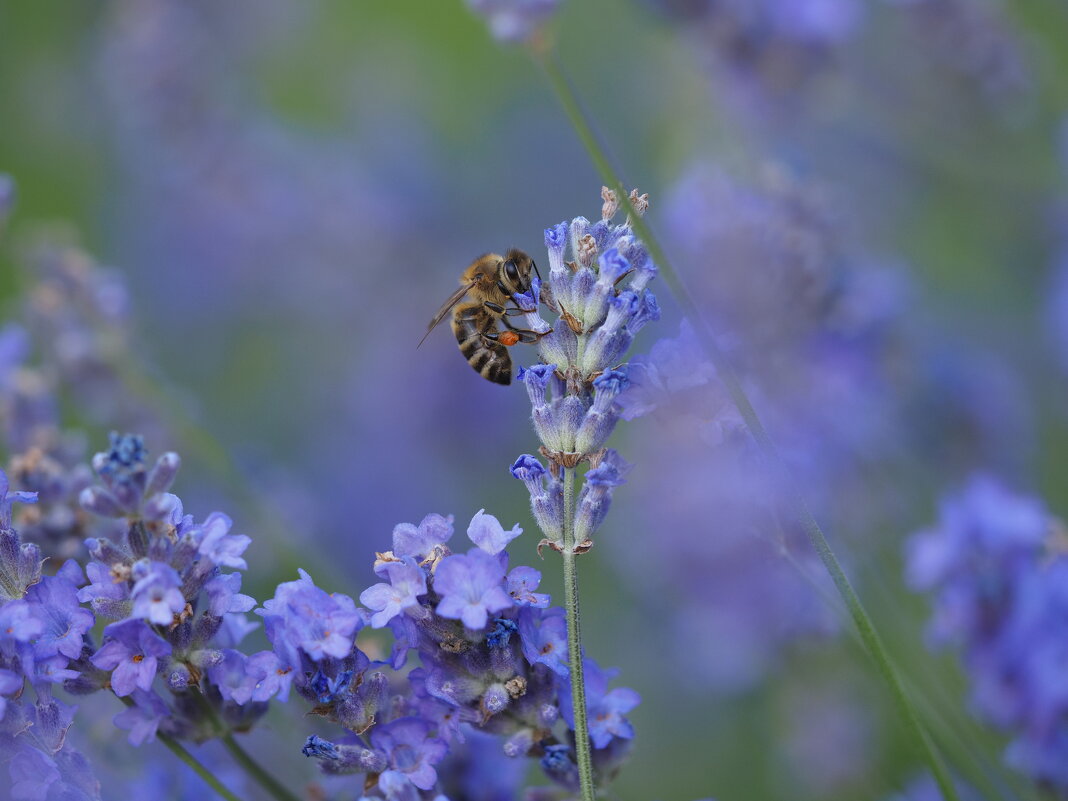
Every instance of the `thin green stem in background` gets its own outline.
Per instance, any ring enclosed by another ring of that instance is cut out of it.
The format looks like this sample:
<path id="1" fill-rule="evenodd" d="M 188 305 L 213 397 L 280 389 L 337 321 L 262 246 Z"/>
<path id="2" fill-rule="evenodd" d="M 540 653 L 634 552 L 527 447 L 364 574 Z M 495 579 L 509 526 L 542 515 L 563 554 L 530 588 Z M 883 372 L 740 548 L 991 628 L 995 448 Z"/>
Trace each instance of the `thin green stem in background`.
<path id="1" fill-rule="evenodd" d="M 201 777 L 217 794 L 228 801 L 243 801 L 239 797 L 229 790 L 201 763 L 182 745 L 168 735 L 160 733 L 156 737 L 182 761 Z"/>
<path id="2" fill-rule="evenodd" d="M 580 627 L 578 580 L 575 549 L 574 492 L 575 468 L 563 468 L 564 519 L 562 545 L 569 667 L 574 725 L 575 747 L 582 801 L 593 801 L 595 794 L 590 741 L 589 737 Z"/>
<path id="3" fill-rule="evenodd" d="M 690 321 L 701 343 L 764 457 L 786 489 L 786 497 L 795 518 L 823 562 L 847 608 L 862 641 L 891 692 L 892 698 L 916 745 L 930 768 L 945 801 L 960 801 L 945 764 L 924 726 L 876 629 L 803 497 L 797 489 L 786 465 L 744 390 L 734 368 L 719 347 L 692 297 L 677 272 L 673 269 L 645 220 L 639 214 L 630 214 L 632 227 L 646 246 L 663 279 L 675 297 L 683 313 Z M 626 208 L 627 190 L 611 165 L 573 88 L 550 51 L 536 56 L 564 110 L 606 185 L 616 192 L 621 205 Z"/>
<path id="4" fill-rule="evenodd" d="M 278 801 L 300 801 L 300 798 L 285 787 L 249 755 L 230 733 L 222 737 L 222 742 L 233 757 L 252 778 Z"/>
<path id="5" fill-rule="evenodd" d="M 278 801 L 300 801 L 299 797 L 290 791 L 262 767 L 235 739 L 233 735 L 203 692 L 197 692 L 197 698 L 213 727 L 215 733 L 221 740 L 234 759 L 249 776 Z"/>
<path id="6" fill-rule="evenodd" d="M 207 783 L 217 794 L 227 801 L 242 801 L 242 799 L 225 787 L 217 777 L 188 751 L 180 742 L 165 733 L 157 732 L 157 739 Z M 123 697 L 118 699 L 128 707 L 132 707 L 136 705 L 130 697 Z"/>

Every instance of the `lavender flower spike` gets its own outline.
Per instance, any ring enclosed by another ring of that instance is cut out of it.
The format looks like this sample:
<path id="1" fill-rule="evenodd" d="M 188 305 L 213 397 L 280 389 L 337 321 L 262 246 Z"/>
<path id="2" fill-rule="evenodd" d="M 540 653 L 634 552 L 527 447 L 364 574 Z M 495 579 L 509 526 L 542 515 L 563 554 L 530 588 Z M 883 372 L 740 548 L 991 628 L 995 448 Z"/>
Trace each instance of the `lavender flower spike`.
<path id="1" fill-rule="evenodd" d="M 611 488 L 622 483 L 623 461 L 612 455 L 606 460 L 602 451 L 623 410 L 617 400 L 630 383 L 625 365 L 620 364 L 635 335 L 646 324 L 659 318 L 660 312 L 654 296 L 645 288 L 657 271 L 643 245 L 634 235 L 629 216 L 621 225 L 610 222 L 625 201 L 631 214 L 640 215 L 648 207 L 647 197 L 634 192 L 624 201 L 605 187 L 602 219 L 593 225 L 583 216 L 545 230 L 545 240 L 549 254 L 551 295 L 544 302 L 560 316 L 550 333 L 540 339 L 537 348 L 543 363 L 520 371 L 519 376 L 531 397 L 533 426 L 543 445 L 541 452 L 551 463 L 548 472 L 534 456 L 524 454 L 512 465 L 511 474 L 527 483 L 534 515 L 551 547 L 561 549 L 565 523 L 563 513 L 561 473 L 589 461 L 592 466 L 578 510 L 576 542 L 568 547 L 588 549 L 588 542 L 607 511 Z"/>

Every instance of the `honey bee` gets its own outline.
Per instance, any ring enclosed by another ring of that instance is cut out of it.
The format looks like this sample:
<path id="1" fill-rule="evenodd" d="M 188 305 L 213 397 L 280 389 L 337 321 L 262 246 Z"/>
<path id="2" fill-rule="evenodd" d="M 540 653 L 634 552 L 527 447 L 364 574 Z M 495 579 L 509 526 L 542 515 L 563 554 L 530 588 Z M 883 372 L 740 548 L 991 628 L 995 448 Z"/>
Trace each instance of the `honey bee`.
<path id="1" fill-rule="evenodd" d="M 530 330 L 514 327 L 507 317 L 525 313 L 517 307 L 507 308 L 514 295 L 530 291 L 532 276 L 539 273 L 534 262 L 525 252 L 513 248 L 504 256 L 490 252 L 477 258 L 460 276 L 460 286 L 442 305 L 430 322 L 421 344 L 435 327 L 451 313 L 451 326 L 461 352 L 473 369 L 489 381 L 503 385 L 511 384 L 513 363 L 506 348 L 519 343 L 535 343 L 542 335 Z M 506 330 L 500 331 L 497 323 L 503 323 Z"/>

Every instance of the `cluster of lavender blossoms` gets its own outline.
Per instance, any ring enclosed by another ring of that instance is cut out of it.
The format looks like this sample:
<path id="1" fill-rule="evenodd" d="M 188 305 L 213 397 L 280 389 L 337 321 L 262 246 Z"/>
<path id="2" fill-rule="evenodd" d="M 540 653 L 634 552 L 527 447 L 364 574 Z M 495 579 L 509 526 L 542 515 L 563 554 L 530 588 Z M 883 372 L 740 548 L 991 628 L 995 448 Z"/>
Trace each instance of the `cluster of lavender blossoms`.
<path id="1" fill-rule="evenodd" d="M 548 461 L 548 470 L 534 455 L 522 454 L 510 468 L 513 476 L 524 481 L 530 491 L 533 514 L 546 539 L 542 543 L 560 551 L 572 547 L 578 554 L 592 547 L 592 536 L 607 514 L 614 488 L 622 484 L 630 467 L 615 450 L 603 447 L 620 417 L 621 407 L 616 401 L 630 383 L 624 358 L 637 333 L 648 323 L 660 319 L 659 302 L 646 288 L 657 272 L 643 244 L 635 237 L 628 219 L 619 225 L 611 222 L 621 206 L 613 191 L 604 188 L 601 220 L 593 224 L 583 216 L 545 230 L 550 269 L 548 287 L 535 279 L 529 295 L 515 297 L 530 329 L 542 334 L 537 346 L 541 363 L 518 373 L 530 396 L 534 428 L 542 444 L 539 453 Z M 573 515 L 573 543 L 565 544 L 564 472 L 584 462 L 590 463 Z M 649 199 L 634 190 L 628 199 L 628 213 L 643 214 Z M 539 299 L 560 316 L 553 328 L 538 313 Z"/>
<path id="2" fill-rule="evenodd" d="M 76 709 L 53 697 L 55 685 L 76 696 L 108 690 L 128 706 L 113 718 L 133 746 L 152 741 L 158 733 L 196 742 L 248 729 L 265 710 L 265 704 L 241 705 L 232 702 L 226 666 L 240 640 L 251 628 L 243 615 L 256 603 L 240 593 L 241 573 L 223 571 L 247 567 L 241 555 L 251 541 L 246 536 L 230 534 L 231 520 L 216 512 L 200 523 L 184 513 L 180 499 L 168 491 L 181 463 L 175 453 L 164 454 L 149 468 L 140 437 L 112 434 L 110 450 L 95 455 L 92 465 L 101 484 L 85 488 L 80 497 L 83 512 L 96 517 L 97 536 L 84 540 L 91 559 L 83 566 L 69 559 L 52 575 L 42 575 L 43 555 L 38 545 L 24 542 L 11 526 L 11 501 L 35 501 L 38 493 L 10 492 L 6 474 L 0 473 L 0 566 L 3 679 L 0 729 L 4 734 L 14 799 L 100 797 L 87 762 L 75 752 L 66 736 Z M 97 623 L 105 623 L 100 642 L 91 633 Z M 24 697 L 26 682 L 34 690 L 35 702 Z M 19 776 L 28 769 L 35 773 L 23 783 Z"/>
<path id="3" fill-rule="evenodd" d="M 279 586 L 275 596 L 261 608 L 267 634 L 296 691 L 313 705 L 313 712 L 345 728 L 344 736 L 330 740 L 314 734 L 306 739 L 304 754 L 318 759 L 325 774 L 362 774 L 365 797 L 395 799 L 444 798 L 451 790 L 466 798 L 463 762 L 449 758 L 477 743 L 488 764 L 515 775 L 517 793 L 519 776 L 500 759 L 537 758 L 546 774 L 568 791 L 578 788 L 569 730 L 573 727 L 563 610 L 549 607 L 550 596 L 537 592 L 541 573 L 525 565 L 509 569 L 506 544 L 523 532 L 518 525 L 506 531 L 496 518 L 480 510 L 469 523 L 466 534 L 475 547 L 455 553 L 447 546 L 453 534 L 452 518 L 430 513 L 419 525 L 401 524 L 394 529 L 391 550 L 378 554 L 373 570 L 383 580 L 360 593 L 361 609 L 349 597 L 320 590 L 307 575 Z M 587 660 L 589 708 L 596 721 L 590 734 L 597 748 L 597 773 L 604 780 L 614 774 L 629 749 L 632 730 L 624 715 L 639 702 L 633 690 L 607 687 L 612 674 Z M 392 631 L 393 645 L 389 658 L 375 663 L 354 644 L 354 635 L 364 626 Z M 403 671 L 414 651 L 420 664 L 391 680 L 383 670 Z M 495 753 L 486 748 L 485 733 L 498 737 Z M 553 797 L 544 788 L 539 797 Z"/>
<path id="4" fill-rule="evenodd" d="M 978 715 L 1014 736 L 1005 758 L 1015 768 L 1063 793 L 1068 790 L 1068 696 L 1063 682 L 1068 663 L 1064 634 L 1068 621 L 1068 538 L 1062 524 L 1055 520 L 1038 499 L 1014 494 L 991 478 L 979 475 L 960 491 L 942 501 L 938 526 L 915 534 L 908 544 L 907 574 L 913 588 L 933 593 L 934 613 L 928 632 L 934 644 L 960 647 L 972 685 L 971 702 Z"/>

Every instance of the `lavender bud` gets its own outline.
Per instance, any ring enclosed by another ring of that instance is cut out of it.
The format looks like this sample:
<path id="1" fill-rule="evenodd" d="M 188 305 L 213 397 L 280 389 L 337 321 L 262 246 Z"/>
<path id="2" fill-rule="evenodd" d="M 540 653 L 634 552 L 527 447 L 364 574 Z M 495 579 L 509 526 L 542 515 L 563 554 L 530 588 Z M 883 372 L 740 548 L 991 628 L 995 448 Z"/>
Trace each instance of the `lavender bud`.
<path id="1" fill-rule="evenodd" d="M 83 490 L 79 497 L 79 504 L 86 510 L 102 517 L 113 518 L 120 518 L 125 515 L 125 511 L 120 505 L 117 499 L 108 491 L 99 487 L 90 487 Z"/>
<path id="2" fill-rule="evenodd" d="M 516 758 L 526 756 L 534 746 L 534 734 L 532 730 L 528 728 L 523 728 L 518 731 L 505 740 L 503 747 L 504 753 L 511 758 Z"/>
<path id="3" fill-rule="evenodd" d="M 485 716 L 487 717 L 497 714 L 505 709 L 511 700 L 508 692 L 504 685 L 500 683 L 496 683 L 489 686 L 482 696 L 480 703 L 480 708 Z"/>
<path id="4" fill-rule="evenodd" d="M 598 260 L 598 273 L 596 282 L 587 295 L 583 318 L 587 327 L 595 326 L 601 323 L 604 319 L 607 309 L 608 298 L 614 292 L 615 284 L 630 268 L 629 262 L 623 257 L 618 249 L 612 248 L 603 253 Z"/>
<path id="5" fill-rule="evenodd" d="M 608 439 L 618 419 L 618 415 L 614 408 L 614 400 L 628 384 L 626 374 L 615 370 L 608 370 L 593 381 L 595 392 L 593 404 L 586 413 L 576 437 L 575 451 L 583 453 L 590 453 L 599 449 Z"/>
<path id="6" fill-rule="evenodd" d="M 167 492 L 173 483 L 180 468 L 181 460 L 178 454 L 173 452 L 168 452 L 161 455 L 156 462 L 148 477 L 144 491 L 145 497 L 151 497 L 158 494 Z"/>

